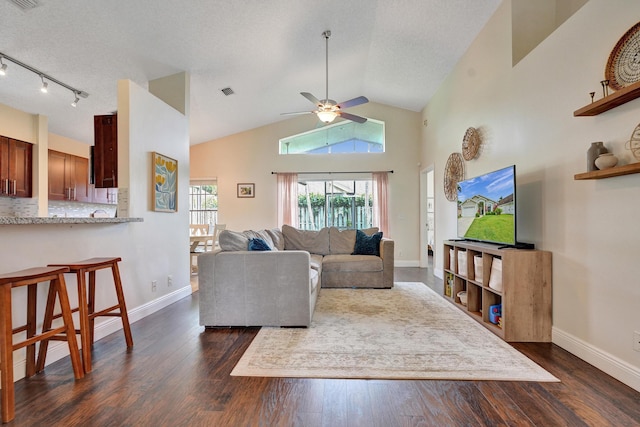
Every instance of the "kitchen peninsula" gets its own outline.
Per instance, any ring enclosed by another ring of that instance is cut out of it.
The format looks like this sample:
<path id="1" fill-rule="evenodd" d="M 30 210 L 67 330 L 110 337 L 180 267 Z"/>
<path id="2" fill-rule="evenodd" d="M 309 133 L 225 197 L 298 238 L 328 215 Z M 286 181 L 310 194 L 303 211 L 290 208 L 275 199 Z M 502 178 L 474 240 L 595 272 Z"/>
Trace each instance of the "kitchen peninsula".
<path id="1" fill-rule="evenodd" d="M 137 222 L 143 222 L 143 218 L 130 217 L 128 218 L 121 218 L 117 217 L 111 218 L 74 217 L 64 218 L 66 217 L 0 217 L 0 225 L 21 225 L 44 224 L 109 224 Z"/>

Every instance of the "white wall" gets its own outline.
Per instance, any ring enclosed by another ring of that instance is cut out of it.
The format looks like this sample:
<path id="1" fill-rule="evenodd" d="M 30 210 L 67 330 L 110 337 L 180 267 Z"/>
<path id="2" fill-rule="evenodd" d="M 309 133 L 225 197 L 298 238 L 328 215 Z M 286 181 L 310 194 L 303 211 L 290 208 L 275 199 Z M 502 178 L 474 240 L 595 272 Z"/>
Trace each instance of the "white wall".
<path id="1" fill-rule="evenodd" d="M 640 390 L 640 353 L 632 350 L 633 331 L 640 331 L 640 264 L 637 259 L 637 243 L 640 239 L 638 223 L 640 174 L 600 180 L 575 181 L 574 174 L 586 171 L 586 152 L 591 142 L 600 140 L 626 164 L 636 161 L 624 147 L 638 121 L 639 99 L 595 117 L 573 117 L 573 111 L 590 102 L 589 92 L 595 91 L 597 100 L 603 95 L 600 85 L 609 54 L 620 37 L 638 21 L 640 2 L 625 0 L 590 0 L 518 64 L 511 67 L 511 1 L 503 3 L 422 113 L 429 123 L 422 136 L 422 163 L 436 163 L 437 213 L 436 246 L 441 249 L 443 239 L 456 237 L 456 204 L 445 199 L 442 189 L 444 165 L 449 154 L 461 150 L 461 141 L 467 126 L 481 129 L 483 147 L 479 158 L 466 163 L 466 177 L 471 177 L 512 164 L 517 166 L 520 240 L 535 243 L 538 248 L 551 251 L 553 255 L 553 341 L 635 388 Z M 443 256 L 437 250 L 435 264 L 441 275 Z"/>
<path id="2" fill-rule="evenodd" d="M 126 162 L 119 162 L 119 188 L 128 189 L 131 201 L 129 216 L 143 218 L 145 222 L 137 223 L 97 225 L 93 224 L 63 225 L 0 225 L 0 271 L 6 272 L 53 263 L 70 262 L 97 256 L 121 256 L 120 268 L 125 296 L 131 321 L 135 321 L 192 292 L 190 286 L 188 222 L 189 143 L 187 118 L 142 88 L 128 81 L 121 81 L 118 86 L 119 136 L 119 153 Z M 178 213 L 152 212 L 150 204 L 152 187 L 151 151 L 157 151 L 179 161 L 179 196 Z M 110 274 L 103 270 L 98 272 L 98 305 L 103 308 L 116 303 Z M 25 289 L 15 289 L 14 294 L 14 322 L 25 322 Z M 117 318 L 104 318 L 97 321 L 96 340 L 120 328 L 121 324 Z M 48 361 L 52 361 L 67 354 L 64 342 L 51 345 Z M 15 379 L 24 377 L 24 352 L 15 352 Z M 29 141 L 28 130 L 13 131 L 2 127 L 6 120 L 0 120 L 0 133 L 19 138 Z M 8 109 L 19 121 L 32 127 L 38 117 Z M 67 276 L 71 301 L 76 301 L 75 278 Z M 39 312 L 45 308 L 46 292 L 41 290 L 39 296 Z M 157 280 L 157 291 L 151 292 L 151 280 Z M 169 287 L 166 282 L 169 275 L 173 275 L 173 286 Z M 1 108 L 0 118 L 4 118 L 6 108 Z"/>
<path id="3" fill-rule="evenodd" d="M 390 190 L 389 202 L 390 210 L 389 236 L 394 239 L 397 265 L 419 265 L 419 239 L 415 238 L 419 223 L 418 189 L 419 183 L 419 167 L 420 113 L 372 103 L 348 110 L 356 114 L 384 121 L 386 125 L 386 152 L 379 154 L 355 154 L 338 156 L 324 155 L 278 155 L 278 141 L 282 138 L 313 129 L 317 126 L 317 119 L 312 115 L 298 117 L 191 147 L 191 179 L 218 178 L 219 206 L 218 220 L 232 230 L 271 228 L 277 226 L 276 177 L 271 172 L 375 171 L 394 170 L 389 176 Z M 256 197 L 252 199 L 237 199 L 236 194 L 236 183 L 256 183 Z"/>

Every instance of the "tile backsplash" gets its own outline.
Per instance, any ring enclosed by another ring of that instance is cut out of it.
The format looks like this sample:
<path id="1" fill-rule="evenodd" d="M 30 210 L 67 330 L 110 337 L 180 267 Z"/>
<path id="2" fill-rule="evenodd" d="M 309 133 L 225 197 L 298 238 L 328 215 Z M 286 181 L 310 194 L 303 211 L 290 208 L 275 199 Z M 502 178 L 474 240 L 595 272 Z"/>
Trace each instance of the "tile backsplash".
<path id="1" fill-rule="evenodd" d="M 31 198 L 22 198 L 0 197 L 0 216 L 13 217 L 34 217 L 38 216 L 38 208 L 37 199 Z"/>
<path id="2" fill-rule="evenodd" d="M 92 213 L 99 211 L 105 212 L 107 217 L 116 217 L 117 205 L 111 205 L 74 202 L 54 201 L 48 201 L 48 217 L 91 217 Z M 33 198 L 22 198 L 0 197 L 0 216 L 7 217 L 38 217 L 38 206 L 37 199 Z"/>

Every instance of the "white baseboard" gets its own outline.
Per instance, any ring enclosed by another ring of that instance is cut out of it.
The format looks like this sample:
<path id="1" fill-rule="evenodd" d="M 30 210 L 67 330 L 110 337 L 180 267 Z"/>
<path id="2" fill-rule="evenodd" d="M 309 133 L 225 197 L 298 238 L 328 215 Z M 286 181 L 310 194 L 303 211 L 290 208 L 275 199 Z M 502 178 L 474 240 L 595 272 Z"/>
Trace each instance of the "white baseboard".
<path id="1" fill-rule="evenodd" d="M 627 385 L 635 390 L 640 391 L 640 369 L 568 333 L 557 328 L 552 327 L 552 342 L 557 345 Z"/>
<path id="2" fill-rule="evenodd" d="M 395 267 L 418 267 L 420 266 L 419 261 L 415 260 L 395 260 L 394 263 Z"/>
<path id="3" fill-rule="evenodd" d="M 190 295 L 192 292 L 191 286 L 189 285 L 144 304 L 128 311 L 129 322 L 131 324 L 177 301 Z M 96 341 L 122 329 L 122 323 L 120 318 L 114 317 L 95 325 L 94 338 Z M 50 341 L 45 366 L 69 355 L 68 347 L 65 342 Z M 25 377 L 26 359 L 14 361 L 14 382 Z M 80 341 L 78 338 L 78 344 L 80 347 Z"/>

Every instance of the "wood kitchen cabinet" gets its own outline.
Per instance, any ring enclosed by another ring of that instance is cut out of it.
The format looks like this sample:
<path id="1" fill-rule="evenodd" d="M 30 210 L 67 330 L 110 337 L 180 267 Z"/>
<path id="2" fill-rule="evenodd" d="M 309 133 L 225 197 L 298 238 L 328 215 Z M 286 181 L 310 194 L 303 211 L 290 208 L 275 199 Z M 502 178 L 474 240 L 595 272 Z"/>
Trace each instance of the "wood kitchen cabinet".
<path id="1" fill-rule="evenodd" d="M 117 188 L 95 188 L 94 186 L 93 190 L 92 203 L 109 204 L 117 204 L 117 200 L 118 190 Z"/>
<path id="2" fill-rule="evenodd" d="M 91 201 L 91 195 L 89 189 L 89 159 L 53 150 L 49 150 L 48 160 L 49 159 L 48 171 L 49 189 L 48 194 L 49 200 L 59 200 L 89 202 Z"/>
<path id="3" fill-rule="evenodd" d="M 94 156 L 93 160 L 95 188 L 117 188 L 117 165 L 118 161 L 117 142 L 117 115 L 103 115 L 99 116 L 94 116 Z"/>
<path id="4" fill-rule="evenodd" d="M 0 195 L 5 196 L 19 197 L 28 198 L 32 196 L 32 144 L 2 136 L 0 136 Z"/>

